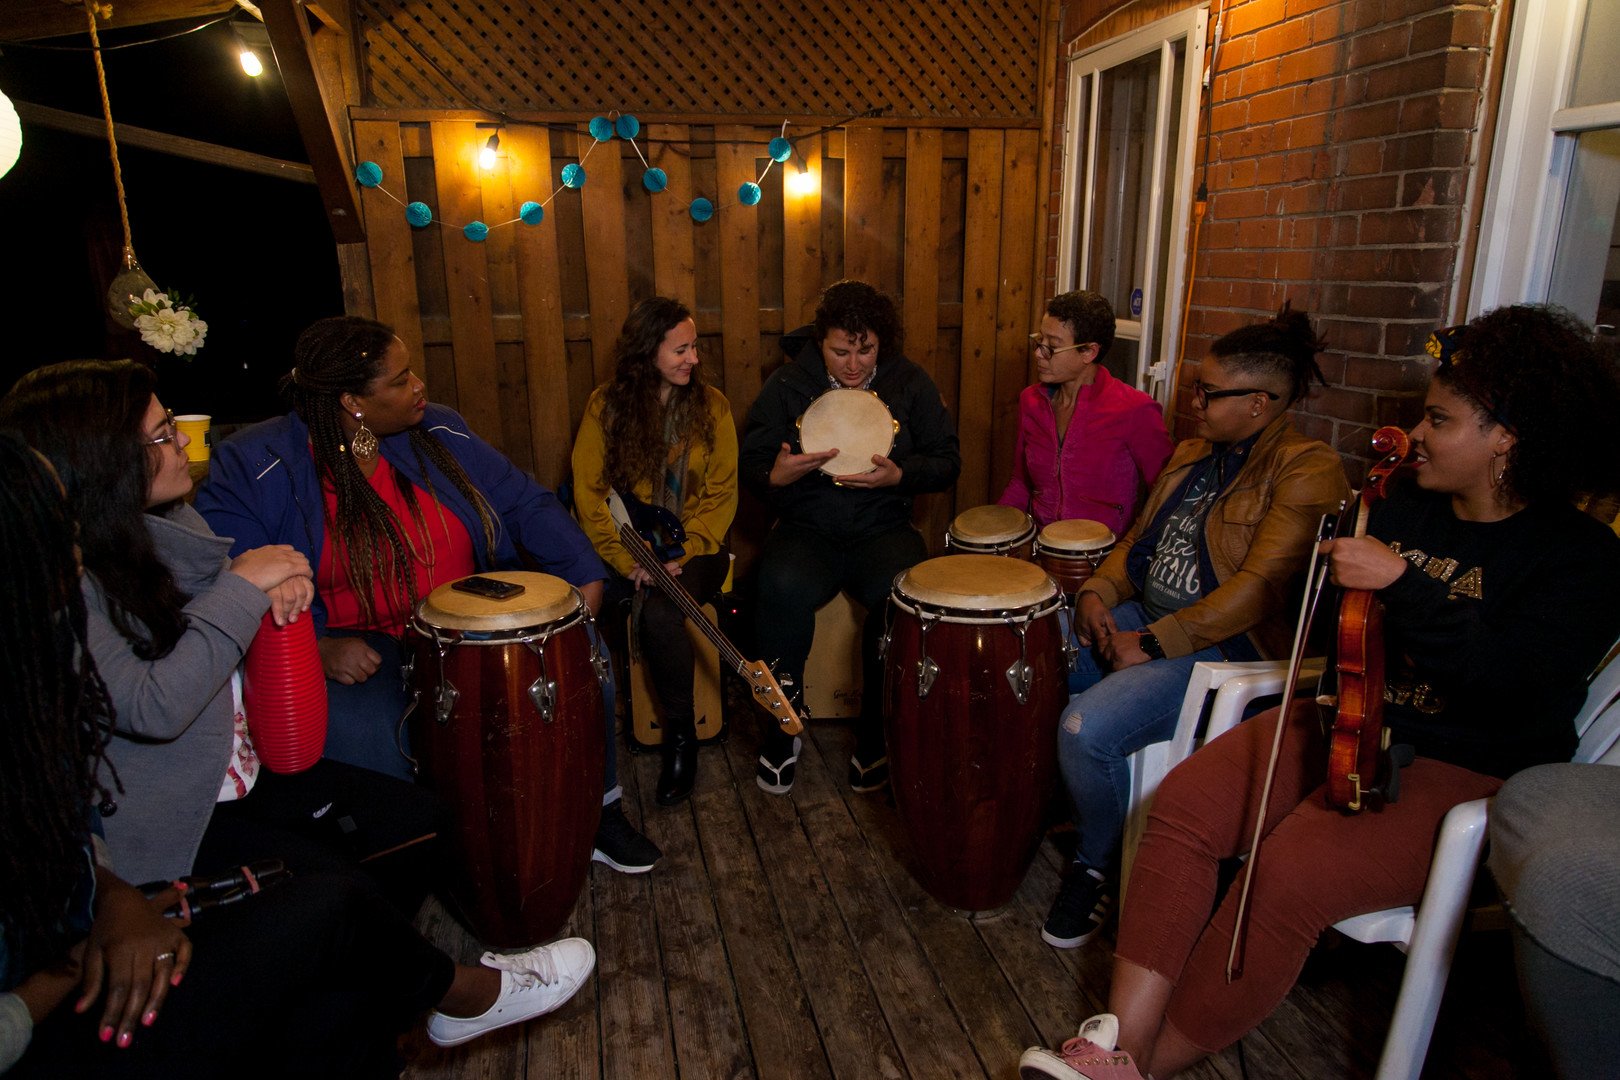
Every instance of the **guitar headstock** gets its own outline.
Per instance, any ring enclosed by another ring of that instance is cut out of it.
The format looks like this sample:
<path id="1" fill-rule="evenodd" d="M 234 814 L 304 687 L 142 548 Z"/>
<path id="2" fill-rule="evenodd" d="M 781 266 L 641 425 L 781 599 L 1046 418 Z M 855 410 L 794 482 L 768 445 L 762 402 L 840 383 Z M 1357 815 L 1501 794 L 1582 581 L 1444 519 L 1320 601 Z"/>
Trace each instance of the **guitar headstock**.
<path id="1" fill-rule="evenodd" d="M 797 735 L 803 730 L 803 723 L 768 666 L 763 661 L 752 661 L 740 674 L 748 682 L 755 704 L 769 712 L 777 721 L 782 734 Z"/>

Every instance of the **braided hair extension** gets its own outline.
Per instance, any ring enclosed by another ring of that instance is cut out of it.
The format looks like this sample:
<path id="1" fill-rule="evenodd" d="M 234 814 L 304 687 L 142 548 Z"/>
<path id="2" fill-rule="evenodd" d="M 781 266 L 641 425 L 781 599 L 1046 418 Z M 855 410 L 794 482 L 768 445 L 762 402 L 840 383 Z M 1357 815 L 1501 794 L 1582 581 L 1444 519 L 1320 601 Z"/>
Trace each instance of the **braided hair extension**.
<path id="1" fill-rule="evenodd" d="M 332 486 L 336 496 L 335 513 L 326 518 L 336 557 L 342 560 L 360 604 L 363 619 L 376 620 L 379 586 L 397 610 L 410 610 L 417 601 L 412 552 L 391 511 L 370 484 L 348 450 L 348 439 L 342 424 L 342 394 L 366 395 L 383 368 L 384 353 L 399 340 L 390 327 L 358 316 L 339 316 L 318 320 L 301 334 L 295 346 L 295 366 L 281 386 L 309 430 L 318 477 Z M 448 450 L 417 426 L 409 431 L 409 440 L 432 496 L 432 477 L 424 461 L 432 461 L 478 512 L 488 552 L 495 548 L 495 513 Z M 423 523 L 413 484 L 399 476 L 399 489 L 420 529 Z"/>
<path id="2" fill-rule="evenodd" d="M 187 628 L 183 608 L 188 599 L 157 554 L 145 521 L 146 503 L 160 448 L 148 446 L 143 424 L 157 383 L 153 372 L 142 364 L 126 361 L 73 361 L 46 366 L 26 374 L 0 402 L 0 424 L 12 429 L 50 460 L 66 490 L 70 510 L 79 523 L 83 563 L 106 597 L 110 620 L 142 660 L 153 660 L 168 655 Z"/>
<path id="3" fill-rule="evenodd" d="M 7 646 L 0 650 L 0 676 L 7 689 L 0 697 L 0 831 L 0 905 L 7 945 L 27 972 L 58 961 L 63 950 L 58 926 L 85 867 L 84 841 L 88 809 L 110 795 L 96 778 L 112 728 L 114 709 L 86 644 L 86 612 L 74 557 L 73 523 L 51 467 L 12 433 L 0 434 L 0 633 Z M 114 787 L 118 778 L 106 761 Z"/>
<path id="4" fill-rule="evenodd" d="M 673 386 L 666 402 L 658 401 L 663 380 L 655 362 L 665 335 L 691 317 L 690 309 L 677 300 L 656 296 L 639 302 L 627 317 L 614 347 L 615 374 L 604 390 L 601 418 L 605 444 L 603 483 L 628 493 L 642 481 L 651 485 L 656 499 L 672 447 L 703 445 L 706 450 L 714 449 L 714 419 L 708 408 L 706 386 L 699 366 L 693 368 L 687 385 Z"/>
<path id="5" fill-rule="evenodd" d="M 1307 313 L 1293 310 L 1287 300 L 1275 316 L 1263 322 L 1238 328 L 1217 339 L 1209 350 L 1229 368 L 1249 374 L 1272 375 L 1286 379 L 1290 386 L 1288 399 L 1290 404 L 1300 401 L 1309 393 L 1313 382 L 1326 386 L 1327 381 L 1314 357 L 1327 348 L 1327 342 L 1317 336 Z"/>

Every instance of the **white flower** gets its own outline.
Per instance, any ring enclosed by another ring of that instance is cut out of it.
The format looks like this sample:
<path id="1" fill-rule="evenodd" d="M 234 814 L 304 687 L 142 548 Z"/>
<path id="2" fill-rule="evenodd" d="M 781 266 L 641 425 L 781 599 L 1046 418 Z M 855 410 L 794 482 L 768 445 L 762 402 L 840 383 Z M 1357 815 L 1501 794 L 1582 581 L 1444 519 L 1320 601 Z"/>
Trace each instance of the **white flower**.
<path id="1" fill-rule="evenodd" d="M 204 342 L 207 326 L 189 307 L 178 302 L 176 294 L 167 294 L 148 288 L 140 298 L 130 296 L 130 310 L 144 342 L 160 351 L 173 354 L 194 355 Z"/>

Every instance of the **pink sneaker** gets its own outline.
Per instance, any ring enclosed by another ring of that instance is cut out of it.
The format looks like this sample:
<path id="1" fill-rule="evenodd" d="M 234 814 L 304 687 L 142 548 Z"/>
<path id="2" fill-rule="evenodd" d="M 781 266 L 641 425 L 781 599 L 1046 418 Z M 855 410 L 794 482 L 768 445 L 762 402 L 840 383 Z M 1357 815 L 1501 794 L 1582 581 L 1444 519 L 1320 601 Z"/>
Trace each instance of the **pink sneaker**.
<path id="1" fill-rule="evenodd" d="M 1020 1076 L 1025 1080 L 1042 1080 L 1049 1077 L 1058 1080 L 1144 1080 L 1128 1053 L 1114 1049 L 1118 1034 L 1118 1021 L 1114 1015 L 1105 1013 L 1092 1017 L 1082 1024 L 1076 1037 L 1067 1040 L 1059 1053 L 1038 1047 L 1027 1049 L 1020 1059 Z"/>

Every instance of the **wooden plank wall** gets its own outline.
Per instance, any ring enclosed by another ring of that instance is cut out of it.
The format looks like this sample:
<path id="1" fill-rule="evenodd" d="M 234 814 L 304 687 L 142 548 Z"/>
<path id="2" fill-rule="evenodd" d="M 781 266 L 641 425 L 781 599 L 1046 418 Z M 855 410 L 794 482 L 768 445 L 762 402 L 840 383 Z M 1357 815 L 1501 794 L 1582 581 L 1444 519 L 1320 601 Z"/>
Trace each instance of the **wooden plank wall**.
<path id="1" fill-rule="evenodd" d="M 1017 393 L 1029 376 L 1028 333 L 1033 295 L 1039 131 L 1032 127 L 851 126 L 798 140 L 798 157 L 822 183 L 811 195 L 793 194 L 782 183 L 799 166 L 770 167 L 758 207 L 738 205 L 736 189 L 766 166 L 765 146 L 778 128 L 752 125 L 649 124 L 640 144 L 649 162 L 668 173 L 668 190 L 650 195 L 641 184 L 643 165 L 627 142 L 597 144 L 587 162 L 584 188 L 557 191 L 538 227 L 512 223 L 525 200 L 544 201 L 560 184 L 561 169 L 592 145 L 567 125 L 511 124 L 502 130 L 498 168 L 485 172 L 473 162 L 491 129 L 465 114 L 356 110 L 356 156 L 383 166 L 383 189 L 362 192 L 376 316 L 394 325 L 422 364 L 431 397 L 461 410 L 479 432 L 550 487 L 566 480 L 572 437 L 592 388 L 610 375 L 612 346 L 629 307 L 651 294 L 675 295 L 695 309 L 706 377 L 727 393 L 739 426 L 764 380 L 781 363 L 780 335 L 810 320 L 820 288 L 846 275 L 862 277 L 893 295 L 903 317 L 906 354 L 931 372 L 959 426 L 965 467 L 954 492 L 920 501 L 917 520 L 936 551 L 954 512 L 994 500 L 1007 480 L 1015 434 Z M 440 223 L 413 230 L 389 194 L 429 204 Z M 746 561 L 765 523 L 759 512 L 741 517 L 735 544 Z M 686 208 L 695 195 L 707 196 L 721 208 L 706 224 L 694 223 Z M 493 226 L 485 242 L 468 241 L 460 227 L 475 219 Z"/>

